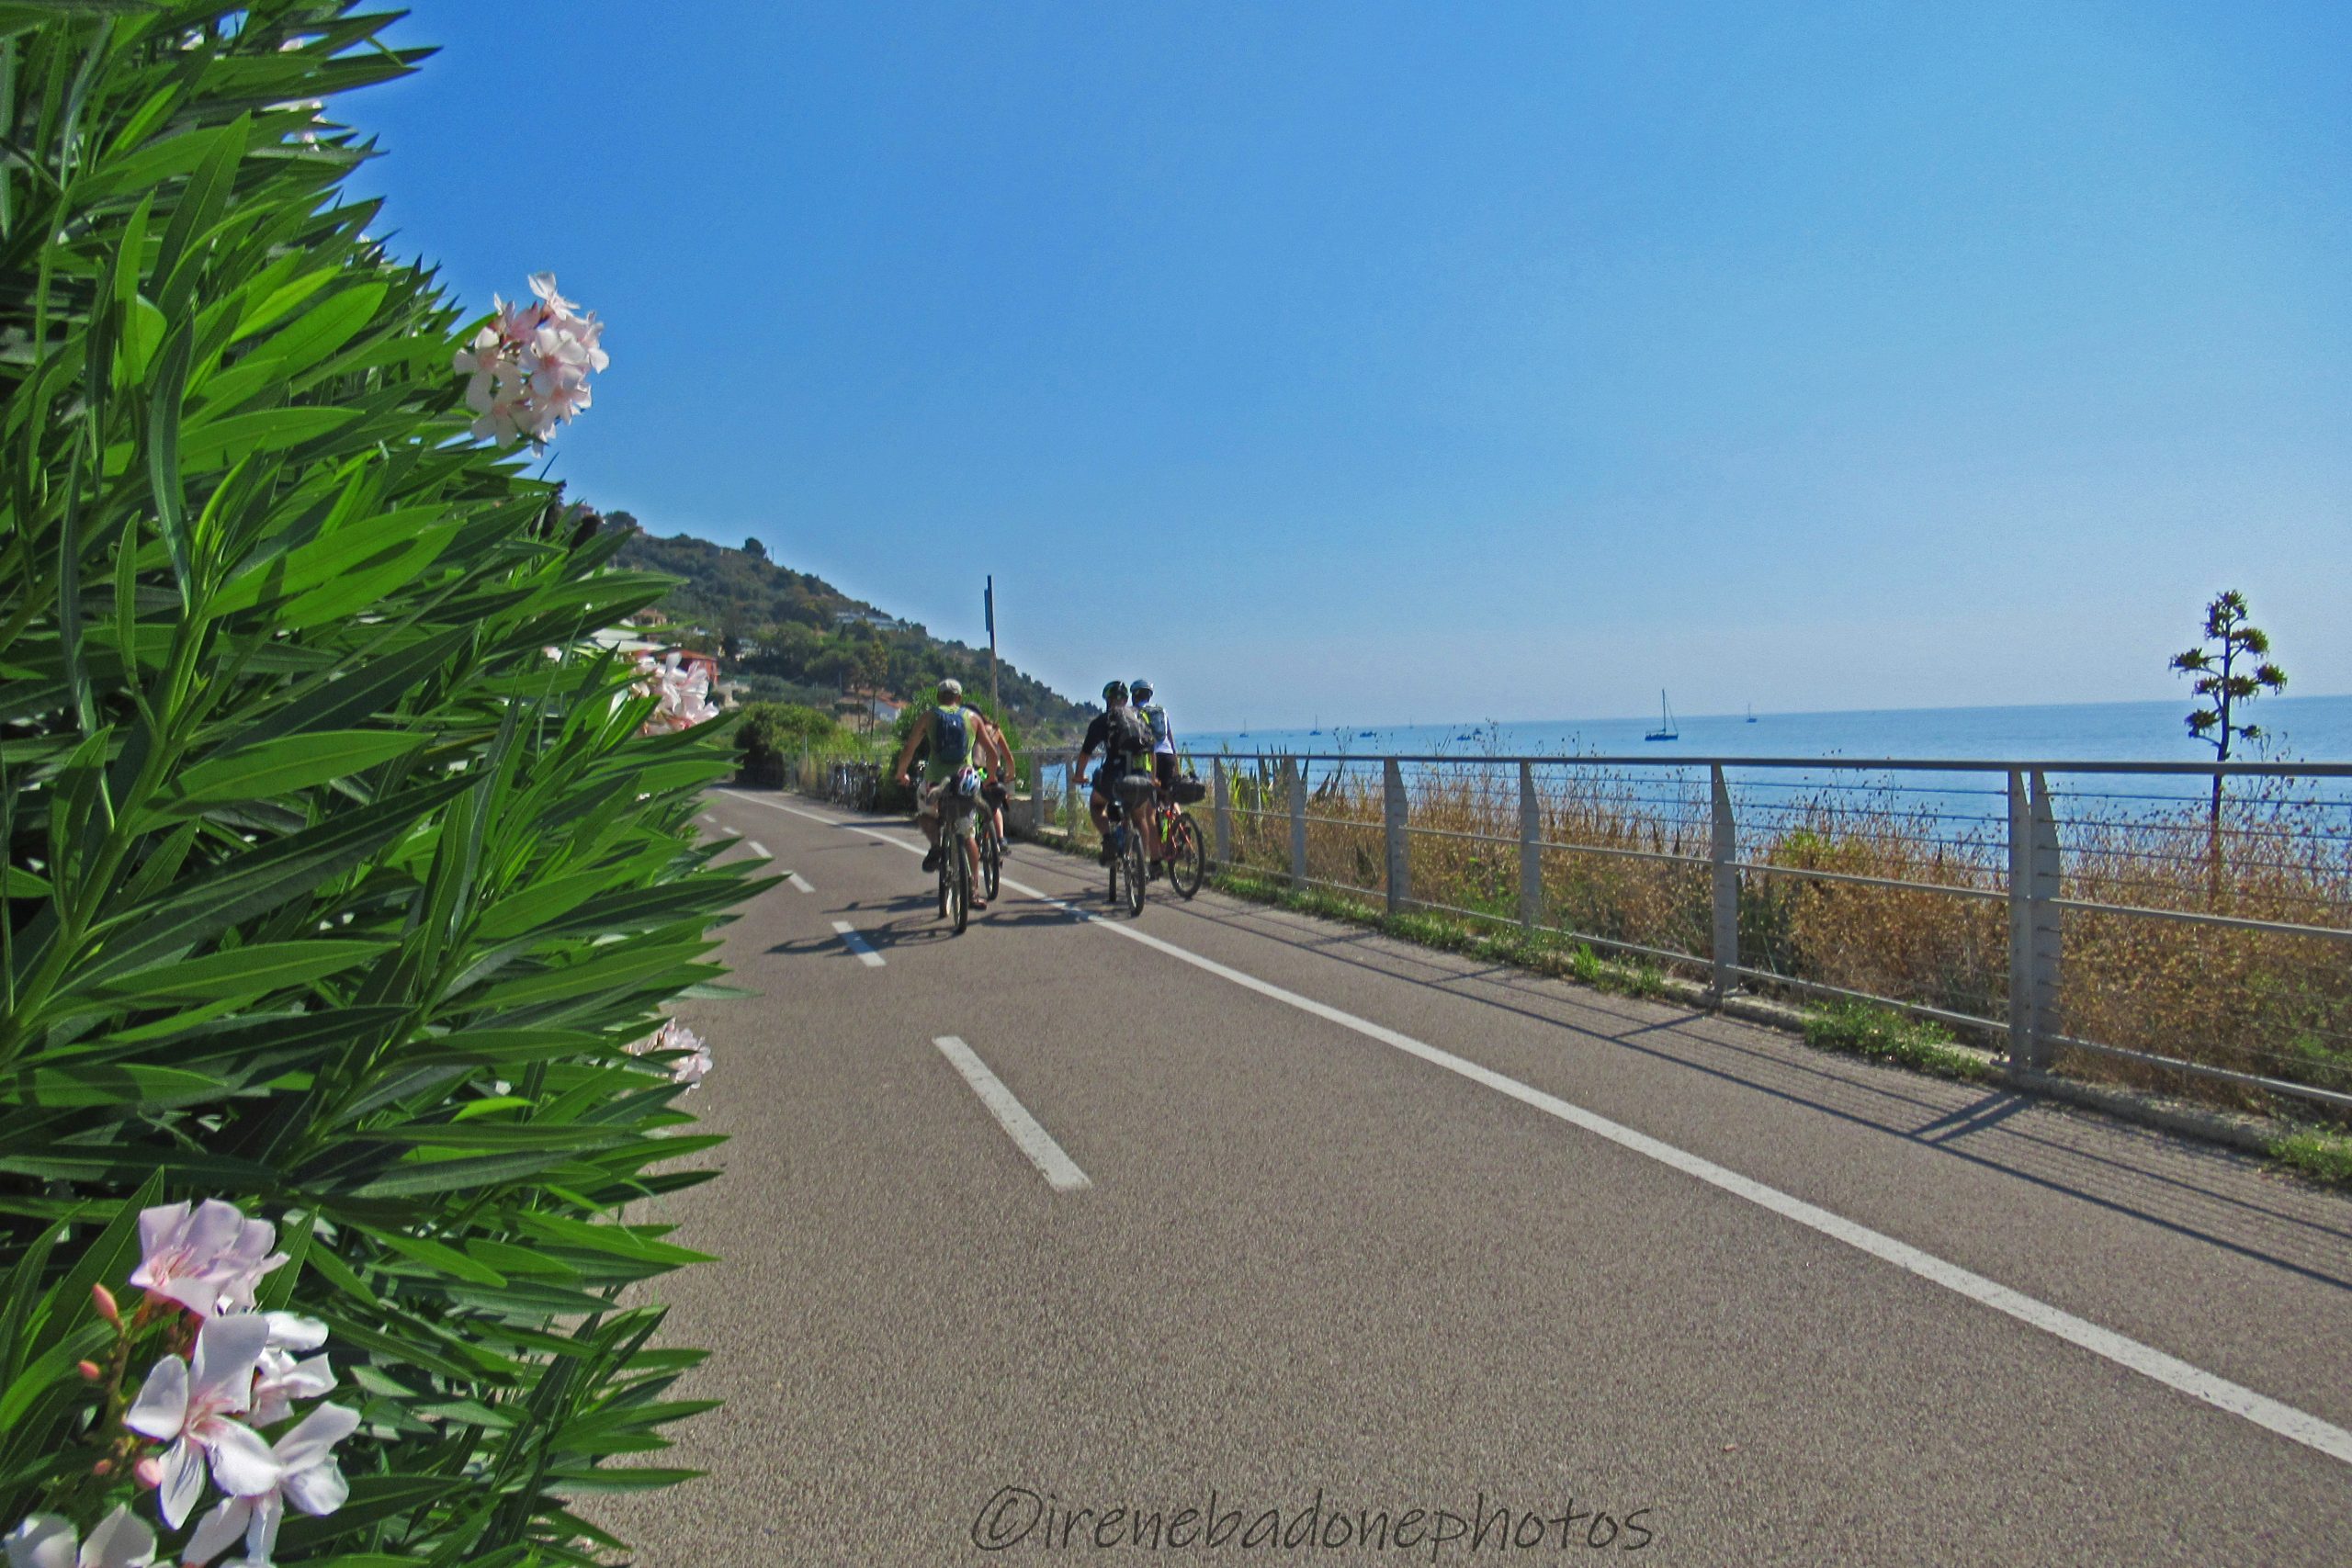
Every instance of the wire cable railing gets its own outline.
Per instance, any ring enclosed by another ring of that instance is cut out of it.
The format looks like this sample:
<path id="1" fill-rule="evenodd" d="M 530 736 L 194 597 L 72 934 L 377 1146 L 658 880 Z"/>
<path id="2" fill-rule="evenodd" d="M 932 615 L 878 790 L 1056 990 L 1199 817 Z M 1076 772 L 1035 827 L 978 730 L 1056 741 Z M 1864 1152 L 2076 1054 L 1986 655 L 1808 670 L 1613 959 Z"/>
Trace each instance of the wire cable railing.
<path id="1" fill-rule="evenodd" d="M 1739 994 L 1884 1007 L 1930 1021 L 1996 1052 L 2015 1074 L 2109 1080 L 2270 1110 L 2288 1100 L 2333 1119 L 2352 1119 L 2352 764 L 1778 758 L 1529 757 L 1260 752 L 1194 760 L 1210 793 L 1199 807 L 1216 867 L 1384 906 L 1515 930 L 1527 941 L 1616 953 L 1703 984 L 1717 1000 Z M 1035 751 L 1023 771 L 1038 784 L 1015 813 L 1023 828 L 1093 831 L 1064 752 Z M 2225 784 L 2218 820 L 2210 801 L 2217 773 Z"/>

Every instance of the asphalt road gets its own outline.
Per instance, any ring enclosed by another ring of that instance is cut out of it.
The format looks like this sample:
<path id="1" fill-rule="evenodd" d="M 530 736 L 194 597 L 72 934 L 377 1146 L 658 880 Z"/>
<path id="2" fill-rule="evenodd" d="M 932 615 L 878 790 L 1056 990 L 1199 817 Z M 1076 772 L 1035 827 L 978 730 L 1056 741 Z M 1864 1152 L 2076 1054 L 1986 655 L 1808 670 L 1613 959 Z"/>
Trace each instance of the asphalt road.
<path id="1" fill-rule="evenodd" d="M 794 795 L 718 791 L 707 825 L 797 873 L 729 927 L 724 955 L 759 1000 L 690 1005 L 718 1062 L 695 1105 L 728 1144 L 722 1179 L 665 1205 L 684 1241 L 724 1258 L 666 1281 L 673 1339 L 715 1351 L 684 1391 L 729 1402 L 684 1427 L 675 1457 L 710 1478 L 598 1509 L 651 1568 L 718 1564 L 1204 1561 L 1804 1562 L 2352 1563 L 2352 1201 L 2278 1178 L 2234 1156 L 1988 1091 L 1821 1055 L 1770 1030 L 1570 987 L 1206 893 L 1184 906 L 1159 886 L 1139 921 L 1113 915 L 1090 863 L 1017 848 L 1006 895 L 958 939 L 945 934 L 903 823 L 855 822 Z"/>

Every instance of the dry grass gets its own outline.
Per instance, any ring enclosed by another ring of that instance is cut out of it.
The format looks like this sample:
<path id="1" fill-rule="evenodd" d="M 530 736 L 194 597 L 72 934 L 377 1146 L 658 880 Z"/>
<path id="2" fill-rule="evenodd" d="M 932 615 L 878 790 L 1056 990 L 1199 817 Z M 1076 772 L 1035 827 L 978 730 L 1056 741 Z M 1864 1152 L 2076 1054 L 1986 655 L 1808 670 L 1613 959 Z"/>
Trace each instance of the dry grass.
<path id="1" fill-rule="evenodd" d="M 1977 1042 L 1998 1048 L 2008 1000 L 2006 819 L 1955 811 L 1950 799 L 1884 786 L 1740 807 L 1739 958 L 1802 996 L 1804 982 L 1988 1021 Z M 2352 1093 L 2352 945 L 2330 938 L 2216 929 L 2104 910 L 2064 912 L 2059 1028 L 2079 1039 Z M 2062 797 L 2063 896 L 2089 902 L 2256 917 L 2335 929 L 2352 925 L 2352 839 L 2345 803 L 2252 782 L 2231 799 L 2217 846 L 2201 802 L 2159 803 L 2084 793 Z M 1704 784 L 1680 777 L 1546 766 L 1536 769 L 1543 923 L 1611 952 L 1658 954 L 1667 966 L 1702 979 L 1713 956 L 1709 803 Z M 1408 810 L 1411 899 L 1501 925 L 1518 921 L 1521 892 L 1520 788 L 1517 764 L 1470 761 L 1414 774 Z M 1384 785 L 1376 768 L 1310 765 L 1306 872 L 1317 885 L 1376 895 L 1385 888 Z M 1286 876 L 1292 847 L 1286 778 L 1272 763 L 1232 765 L 1232 866 L 1243 874 Z M 2086 1052 L 2060 1051 L 2059 1071 L 2242 1108 L 2311 1111 L 2307 1100 Z M 1822 872 L 1914 884 L 1888 888 L 1831 881 Z"/>

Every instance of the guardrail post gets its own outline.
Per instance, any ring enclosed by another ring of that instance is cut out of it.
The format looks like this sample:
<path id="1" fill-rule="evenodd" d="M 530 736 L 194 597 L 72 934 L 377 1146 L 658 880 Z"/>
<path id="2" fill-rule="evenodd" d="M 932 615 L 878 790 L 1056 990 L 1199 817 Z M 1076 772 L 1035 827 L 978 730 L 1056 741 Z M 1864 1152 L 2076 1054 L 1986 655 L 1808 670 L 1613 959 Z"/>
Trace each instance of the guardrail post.
<path id="1" fill-rule="evenodd" d="M 1032 840 L 1041 839 L 1046 818 L 1045 795 L 1045 754 L 1035 751 L 1029 756 L 1029 827 Z"/>
<path id="2" fill-rule="evenodd" d="M 1302 889 L 1306 886 L 1307 872 L 1306 806 L 1306 773 L 1303 765 L 1296 758 L 1285 758 L 1285 765 L 1290 807 L 1292 877 L 1295 886 Z"/>
<path id="3" fill-rule="evenodd" d="M 1214 759 L 1212 763 L 1213 813 L 1213 843 L 1215 863 L 1222 868 L 1231 864 L 1230 787 L 1227 774 L 1221 759 Z"/>
<path id="4" fill-rule="evenodd" d="M 1074 756 L 1063 766 L 1063 800 L 1060 825 L 1063 831 L 1074 838 L 1076 815 L 1079 808 Z"/>
<path id="5" fill-rule="evenodd" d="M 1543 924 L 1544 908 L 1541 849 L 1541 812 L 1535 788 L 1532 762 L 1522 760 L 1519 764 L 1520 808 L 1520 921 L 1524 931 L 1531 935 Z"/>
<path id="6" fill-rule="evenodd" d="M 2009 871 L 2010 963 L 2008 1021 L 2011 1071 L 2036 1075 L 2048 1070 L 2050 1036 L 2060 1032 L 2057 1003 L 2062 952 L 2061 915 L 2050 901 L 2061 896 L 2061 847 L 2044 774 L 2012 769 L 2009 775 Z"/>
<path id="7" fill-rule="evenodd" d="M 1400 912 L 1410 897 L 1408 845 L 1407 836 L 1407 799 L 1400 764 L 1394 757 L 1384 761 L 1384 818 L 1385 861 L 1386 908 L 1391 914 Z"/>
<path id="8" fill-rule="evenodd" d="M 1723 766 L 1714 763 L 1711 767 L 1712 822 L 1710 853 L 1713 890 L 1712 992 L 1718 1004 L 1738 987 L 1738 880 L 1736 823 Z"/>
<path id="9" fill-rule="evenodd" d="M 2032 845 L 2031 909 L 2034 953 L 2033 1037 L 2036 1052 L 2032 1071 L 2042 1072 L 2050 1068 L 2050 1037 L 2064 1032 L 2059 1001 L 2062 975 L 2062 913 L 2052 902 L 2062 896 L 2061 845 L 2045 774 L 2036 770 L 2030 776 Z"/>
<path id="10" fill-rule="evenodd" d="M 2036 988 L 2031 898 L 2033 835 L 2029 799 L 2023 772 L 2014 769 L 2008 772 L 2007 884 L 2009 927 L 2008 998 L 2008 1047 L 2010 1072 L 2017 1075 L 2034 1071 L 2037 1054 L 2033 1034 L 2033 999 Z"/>

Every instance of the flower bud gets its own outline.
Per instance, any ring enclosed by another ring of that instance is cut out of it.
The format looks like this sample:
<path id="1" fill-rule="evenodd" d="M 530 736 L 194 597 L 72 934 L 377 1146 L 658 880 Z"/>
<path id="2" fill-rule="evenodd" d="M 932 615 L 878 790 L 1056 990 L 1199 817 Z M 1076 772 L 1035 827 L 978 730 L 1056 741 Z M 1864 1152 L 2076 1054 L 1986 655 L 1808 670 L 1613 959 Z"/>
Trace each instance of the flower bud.
<path id="1" fill-rule="evenodd" d="M 84 1359 L 77 1362 L 76 1371 L 84 1380 L 94 1382 L 99 1380 L 103 1374 L 97 1364 L 88 1359 Z"/>
<path id="2" fill-rule="evenodd" d="M 92 1290 L 94 1304 L 97 1312 L 106 1321 L 119 1327 L 121 1320 L 118 1304 L 111 1292 L 102 1283 L 94 1283 Z"/>
<path id="3" fill-rule="evenodd" d="M 162 1462 L 154 1456 L 149 1455 L 139 1459 L 132 1467 L 133 1478 L 141 1487 L 151 1490 L 160 1487 L 163 1477 Z"/>
<path id="4" fill-rule="evenodd" d="M 92 1472 L 94 1476 L 105 1476 L 111 1473 L 114 1468 L 114 1461 L 109 1458 L 101 1458 L 93 1464 Z"/>

